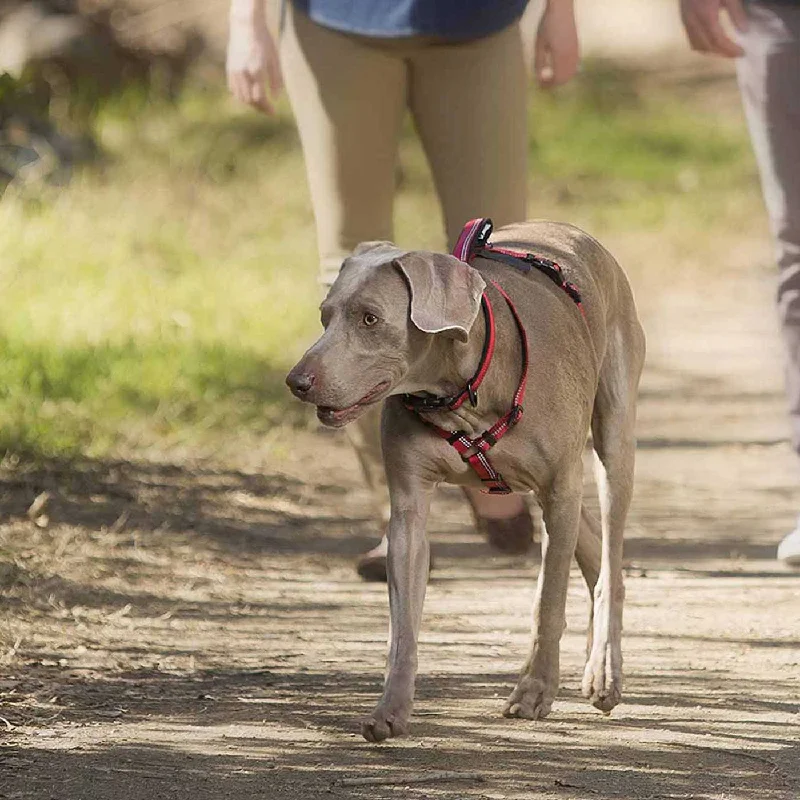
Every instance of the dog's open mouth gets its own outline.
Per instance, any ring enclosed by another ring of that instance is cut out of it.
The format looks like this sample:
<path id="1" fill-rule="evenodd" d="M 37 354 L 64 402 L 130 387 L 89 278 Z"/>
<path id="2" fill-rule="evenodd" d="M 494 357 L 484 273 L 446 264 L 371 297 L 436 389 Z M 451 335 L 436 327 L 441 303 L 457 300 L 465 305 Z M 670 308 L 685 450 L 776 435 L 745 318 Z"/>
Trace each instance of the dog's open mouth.
<path id="1" fill-rule="evenodd" d="M 325 425 L 331 427 L 342 427 L 357 418 L 364 410 L 368 406 L 383 398 L 385 392 L 391 386 L 391 381 L 387 380 L 378 384 L 356 403 L 340 410 L 329 406 L 317 406 L 317 418 Z"/>

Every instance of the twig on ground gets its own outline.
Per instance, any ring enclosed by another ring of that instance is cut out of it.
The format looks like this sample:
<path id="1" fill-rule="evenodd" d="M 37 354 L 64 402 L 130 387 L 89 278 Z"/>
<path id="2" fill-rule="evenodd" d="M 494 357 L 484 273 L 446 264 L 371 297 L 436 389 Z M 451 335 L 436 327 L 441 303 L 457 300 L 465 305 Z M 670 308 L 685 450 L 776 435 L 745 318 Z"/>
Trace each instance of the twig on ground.
<path id="1" fill-rule="evenodd" d="M 343 778 L 336 782 L 339 786 L 347 786 L 394 785 L 403 786 L 409 784 L 413 784 L 444 781 L 482 781 L 486 779 L 482 773 L 469 772 L 435 771 L 425 773 L 411 773 L 401 776 L 374 776 L 355 778 Z"/>
<path id="2" fill-rule="evenodd" d="M 598 790 L 581 785 L 573 784 L 561 779 L 554 779 L 554 785 L 563 788 L 573 788 L 580 789 L 587 792 L 594 794 L 599 794 Z"/>
<path id="3" fill-rule="evenodd" d="M 164 773 L 156 773 L 134 768 L 106 767 L 90 765 L 90 769 L 106 774 L 122 773 L 123 774 L 132 774 L 147 778 L 162 779 L 166 776 Z"/>
<path id="4" fill-rule="evenodd" d="M 108 532 L 112 534 L 116 534 L 122 531 L 129 519 L 130 515 L 129 511 L 126 508 L 111 525 L 108 529 Z"/>

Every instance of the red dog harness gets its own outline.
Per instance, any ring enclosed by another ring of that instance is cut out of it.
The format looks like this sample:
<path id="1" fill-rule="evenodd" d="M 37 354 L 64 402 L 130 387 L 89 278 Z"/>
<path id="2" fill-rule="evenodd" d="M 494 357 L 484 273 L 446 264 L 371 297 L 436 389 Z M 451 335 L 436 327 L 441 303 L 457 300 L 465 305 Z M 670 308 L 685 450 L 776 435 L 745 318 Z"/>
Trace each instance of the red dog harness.
<path id="1" fill-rule="evenodd" d="M 486 431 L 475 438 L 469 438 L 463 430 L 449 431 L 434 424 L 421 415 L 428 411 L 456 410 L 469 400 L 473 407 L 477 406 L 477 390 L 489 368 L 495 348 L 496 334 L 492 305 L 486 292 L 481 296 L 481 304 L 486 324 L 486 330 L 481 357 L 476 372 L 462 391 L 451 397 L 420 397 L 406 394 L 402 399 L 405 407 L 411 411 L 430 429 L 454 447 L 464 461 L 472 467 L 484 485 L 483 491 L 492 494 L 509 494 L 512 490 L 489 460 L 487 453 L 522 417 L 529 362 L 529 351 L 527 334 L 512 300 L 495 281 L 489 280 L 491 284 L 505 300 L 517 326 L 522 347 L 522 363 L 521 378 L 513 397 L 511 409 Z M 584 314 L 580 294 L 576 286 L 565 280 L 560 266 L 552 261 L 529 254 L 492 246 L 488 242 L 493 226 L 489 218 L 480 218 L 467 222 L 453 251 L 453 255 L 467 263 L 477 256 L 502 262 L 526 273 L 536 267 L 567 293 Z"/>

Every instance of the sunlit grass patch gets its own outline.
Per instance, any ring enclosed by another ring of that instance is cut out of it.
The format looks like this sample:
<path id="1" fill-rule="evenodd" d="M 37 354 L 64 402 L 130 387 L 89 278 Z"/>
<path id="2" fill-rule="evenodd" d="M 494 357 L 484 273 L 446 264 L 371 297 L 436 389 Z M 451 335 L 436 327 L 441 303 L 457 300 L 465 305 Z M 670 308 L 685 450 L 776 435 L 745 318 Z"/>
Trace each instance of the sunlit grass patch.
<path id="1" fill-rule="evenodd" d="M 121 437 L 141 436 L 140 421 L 147 420 L 144 444 L 159 436 L 169 440 L 184 439 L 187 433 L 239 425 L 256 432 L 266 433 L 284 411 L 282 368 L 276 368 L 274 358 L 228 344 L 209 344 L 171 340 L 147 342 L 131 339 L 128 343 L 62 346 L 54 343 L 0 342 L 0 450 L 32 455 L 54 456 L 101 453 Z M 289 420 L 300 418 L 297 413 L 290 413 Z"/>

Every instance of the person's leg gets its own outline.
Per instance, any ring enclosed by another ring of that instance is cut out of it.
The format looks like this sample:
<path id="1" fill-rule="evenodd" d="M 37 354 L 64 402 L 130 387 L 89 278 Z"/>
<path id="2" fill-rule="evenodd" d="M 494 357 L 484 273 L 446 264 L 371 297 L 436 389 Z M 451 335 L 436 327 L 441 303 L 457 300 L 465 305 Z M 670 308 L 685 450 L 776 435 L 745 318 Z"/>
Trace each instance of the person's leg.
<path id="1" fill-rule="evenodd" d="M 778 307 L 786 354 L 786 381 L 794 446 L 800 456 L 800 6 L 787 4 L 759 4 L 750 5 L 750 23 L 742 41 L 746 55 L 737 62 L 739 81 L 749 128 L 761 178 L 764 196 L 776 247 L 779 270 Z M 800 565 L 800 526 L 781 543 L 778 556 L 789 562 Z"/>
<path id="2" fill-rule="evenodd" d="M 398 137 L 406 106 L 406 64 L 400 55 L 363 39 L 342 34 L 318 25 L 287 3 L 281 32 L 280 53 L 284 80 L 300 134 L 317 231 L 322 290 L 326 293 L 335 279 L 344 258 L 362 241 L 392 239 L 392 219 Z M 383 527 L 388 520 L 388 496 L 380 450 L 380 408 L 375 409 L 346 429 L 356 452 L 367 484 L 372 491 L 376 517 Z M 385 571 L 384 542 L 376 554 L 382 559 L 376 579 Z"/>
<path id="3" fill-rule="evenodd" d="M 342 261 L 360 241 L 392 239 L 392 215 L 399 131 L 406 108 L 406 65 L 399 55 L 372 45 L 370 41 L 333 31 L 316 24 L 287 2 L 280 40 L 280 55 L 285 84 L 299 130 L 316 224 L 323 287 L 327 288 L 335 279 Z"/>
<path id="4" fill-rule="evenodd" d="M 429 162 L 442 207 L 450 248 L 454 245 L 464 224 L 474 217 L 491 217 L 497 227 L 522 220 L 526 217 L 527 149 L 527 81 L 521 32 L 517 23 L 499 33 L 477 40 L 453 44 L 427 44 L 415 49 L 410 56 L 409 104 Z M 504 549 L 524 550 L 530 539 L 531 523 L 523 499 L 517 495 L 491 496 L 470 489 L 468 495 L 479 525 L 494 544 Z"/>
<path id="5" fill-rule="evenodd" d="M 409 104 L 430 165 L 442 207 L 450 248 L 454 245 L 464 224 L 474 217 L 491 217 L 497 226 L 524 220 L 526 215 L 527 153 L 527 80 L 519 25 L 515 24 L 495 35 L 464 43 L 421 46 L 411 56 L 409 81 Z"/>

